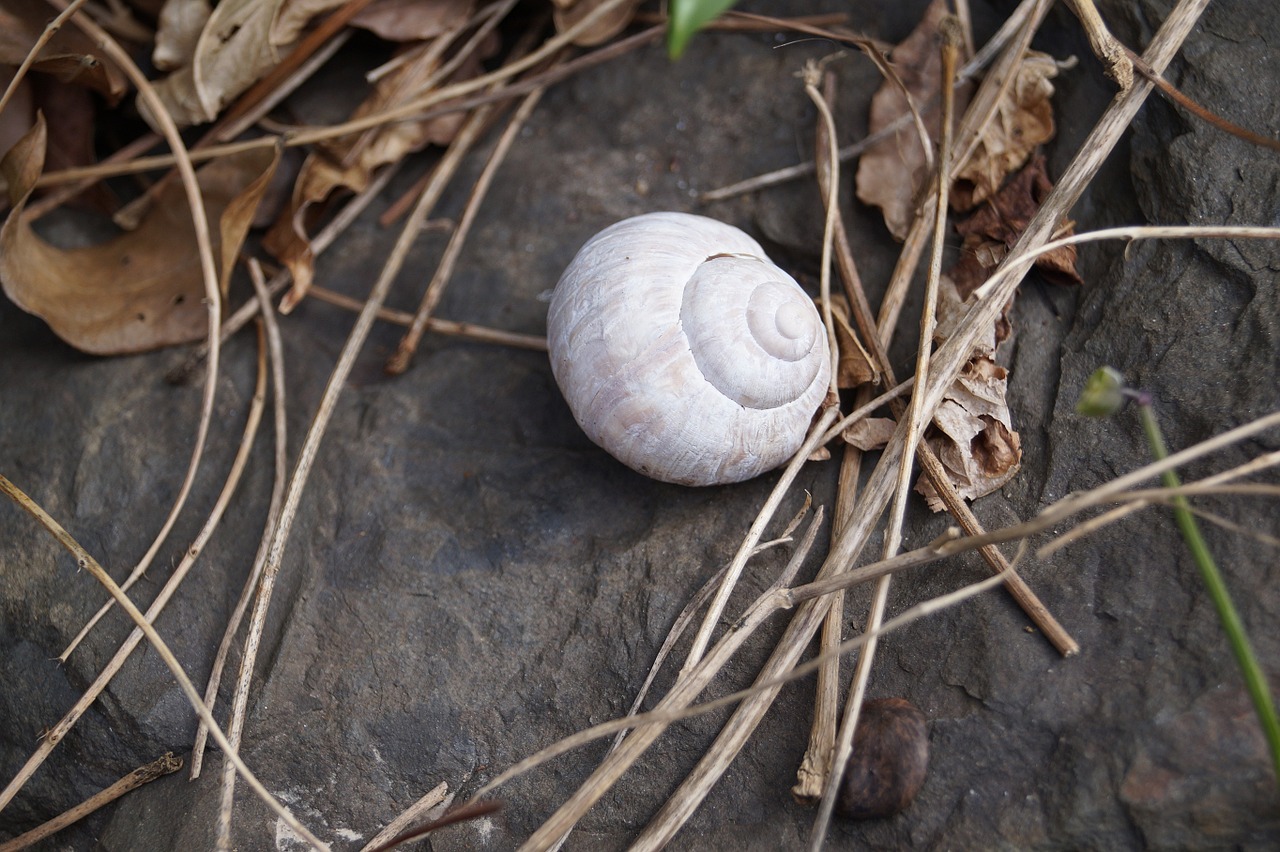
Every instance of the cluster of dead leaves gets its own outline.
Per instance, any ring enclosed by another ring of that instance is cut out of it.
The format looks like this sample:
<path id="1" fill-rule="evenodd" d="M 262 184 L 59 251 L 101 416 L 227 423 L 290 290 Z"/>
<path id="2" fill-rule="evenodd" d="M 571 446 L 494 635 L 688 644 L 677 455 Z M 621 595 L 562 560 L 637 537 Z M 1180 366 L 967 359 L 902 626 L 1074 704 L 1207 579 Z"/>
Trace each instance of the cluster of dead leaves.
<path id="1" fill-rule="evenodd" d="M 35 62 L 0 116 L 0 148 L 10 207 L 0 235 L 0 281 L 11 301 L 43 318 L 68 343 L 87 352 L 109 354 L 141 351 L 203 338 L 207 328 L 202 279 L 187 200 L 177 181 L 164 178 L 124 209 L 103 183 L 80 195 L 74 203 L 112 217 L 125 232 L 94 246 L 62 250 L 34 231 L 29 212 L 37 180 L 47 172 L 98 162 L 96 128 L 126 126 L 112 117 L 134 113 L 155 123 L 141 97 L 132 94 L 126 76 L 71 22 L 40 48 Z M 210 125 L 220 131 L 229 115 L 239 115 L 273 93 L 265 91 L 319 45 L 310 35 L 332 18 L 392 43 L 391 60 L 368 73 L 369 89 L 349 118 L 369 116 L 411 103 L 436 89 L 474 77 L 503 46 L 485 26 L 486 17 L 507 12 L 513 4 L 484 6 L 473 0 L 121 0 L 77 13 L 91 14 L 145 67 L 149 61 L 158 98 L 179 127 Z M 466 115 L 461 112 L 428 120 L 402 120 L 344 136 L 308 150 L 296 174 L 274 176 L 282 159 L 268 152 L 224 157 L 197 172 L 221 261 L 219 273 L 224 290 L 250 228 L 274 222 L 262 245 L 293 272 L 296 284 L 283 303 L 286 309 L 302 298 L 313 275 L 312 234 L 334 196 L 364 189 L 378 170 L 428 146 L 449 144 Z M 7 0 L 0 9 L 0 89 L 8 85 L 54 14 L 45 0 Z M 622 4 L 576 38 L 577 44 L 595 44 L 610 38 L 628 24 L 638 3 Z M 595 11 L 602 0 L 552 0 L 549 11 L 561 30 Z"/>
<path id="2" fill-rule="evenodd" d="M 1055 135 L 1051 98 L 1058 65 L 1051 57 L 1031 51 L 1024 56 L 994 115 L 980 135 L 974 154 L 955 173 L 950 199 L 953 212 L 964 215 L 954 225 L 963 242 L 958 262 L 941 279 L 935 341 L 941 344 L 967 309 L 966 300 L 990 275 L 1025 228 L 1052 186 L 1037 148 Z M 974 499 L 999 489 L 1018 472 L 1021 456 L 1020 439 L 1012 424 L 1007 399 L 1007 371 L 995 362 L 996 347 L 1012 332 L 1006 312 L 982 341 L 940 405 L 925 438 L 965 498 Z M 855 180 L 859 199 L 882 210 L 889 231 L 901 240 L 915 218 L 928 175 L 924 149 L 913 125 L 907 125 L 862 155 Z M 942 68 L 935 34 L 947 6 L 935 0 L 914 32 L 891 52 L 891 60 L 936 144 L 940 134 L 939 96 Z M 907 111 L 907 97 L 898 85 L 886 82 L 872 99 L 870 132 L 889 126 Z M 1074 247 L 1040 257 L 1036 266 L 1054 283 L 1079 283 Z M 849 442 L 864 450 L 882 447 L 894 430 L 894 421 L 870 417 L 844 436 Z M 924 476 L 916 485 L 935 512 L 946 508 Z M 962 115 L 970 91 L 957 91 L 956 116 Z M 850 370 L 850 384 L 866 381 Z"/>

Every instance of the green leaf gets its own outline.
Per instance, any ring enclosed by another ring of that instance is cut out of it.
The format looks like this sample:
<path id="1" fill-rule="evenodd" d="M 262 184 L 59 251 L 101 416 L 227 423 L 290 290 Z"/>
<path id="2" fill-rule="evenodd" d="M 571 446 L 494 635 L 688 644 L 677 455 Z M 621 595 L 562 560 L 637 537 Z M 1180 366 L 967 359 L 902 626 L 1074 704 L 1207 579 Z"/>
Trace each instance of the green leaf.
<path id="1" fill-rule="evenodd" d="M 1124 393 L 1125 384 L 1123 375 L 1112 367 L 1101 367 L 1093 373 L 1087 381 L 1082 391 L 1076 407 L 1078 413 L 1093 417 L 1107 417 L 1117 412 L 1124 404 L 1126 400 Z"/>
<path id="2" fill-rule="evenodd" d="M 672 60 L 679 59 L 692 36 L 700 29 L 733 6 L 736 0 L 672 0 L 670 5 L 667 41 L 669 55 Z"/>

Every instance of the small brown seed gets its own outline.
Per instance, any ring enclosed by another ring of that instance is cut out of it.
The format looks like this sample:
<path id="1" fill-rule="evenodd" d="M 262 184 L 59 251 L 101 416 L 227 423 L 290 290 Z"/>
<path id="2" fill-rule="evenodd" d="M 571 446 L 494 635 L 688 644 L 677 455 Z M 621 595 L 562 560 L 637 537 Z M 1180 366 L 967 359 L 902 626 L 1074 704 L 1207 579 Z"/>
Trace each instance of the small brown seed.
<path id="1" fill-rule="evenodd" d="M 893 815 L 905 809 L 918 793 L 925 779 L 928 761 L 928 728 L 924 713 L 903 698 L 870 700 L 864 704 L 835 809 L 842 816 L 852 819 L 871 819 Z"/>

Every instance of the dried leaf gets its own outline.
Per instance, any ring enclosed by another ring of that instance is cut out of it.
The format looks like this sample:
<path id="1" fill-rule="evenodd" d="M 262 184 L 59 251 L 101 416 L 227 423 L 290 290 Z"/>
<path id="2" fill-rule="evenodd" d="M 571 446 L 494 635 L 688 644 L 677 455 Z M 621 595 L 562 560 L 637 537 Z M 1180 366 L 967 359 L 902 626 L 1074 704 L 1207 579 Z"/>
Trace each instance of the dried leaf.
<path id="1" fill-rule="evenodd" d="M 21 213 L 43 166 L 47 130 L 40 120 L 0 163 L 0 170 L 8 182 L 12 208 L 0 231 L 0 281 L 6 294 L 18 307 L 43 318 L 58 335 L 77 349 L 96 354 L 131 353 L 203 338 L 207 325 L 202 276 L 196 252 L 193 226 L 184 190 L 177 180 L 162 192 L 139 228 L 97 245 L 63 250 L 39 238 Z M 274 152 L 252 151 L 214 161 L 198 172 L 209 218 L 220 223 L 220 245 L 224 280 L 244 236 L 254 208 L 278 157 Z"/>
<path id="2" fill-rule="evenodd" d="M 966 299 L 962 299 L 955 284 L 945 272 L 940 279 L 934 339 L 938 345 L 950 337 L 955 327 L 968 313 L 970 305 Z M 1011 335 L 1012 328 L 1008 313 L 1012 305 L 1012 298 L 1003 308 L 1002 312 L 993 322 L 984 335 L 976 338 L 971 357 L 978 356 L 994 357 L 997 346 Z"/>
<path id="3" fill-rule="evenodd" d="M 183 66 L 155 84 L 155 90 L 167 110 L 180 127 L 213 121 L 222 109 L 280 61 L 279 45 L 270 39 L 272 24 L 283 0 L 222 0 L 213 10 L 198 38 L 190 64 Z M 146 104 L 139 98 L 138 110 L 154 127 L 154 121 Z"/>
<path id="4" fill-rule="evenodd" d="M 396 42 L 421 41 L 429 40 L 466 24 L 473 17 L 475 4 L 472 0 L 435 0 L 426 4 L 420 0 L 378 0 L 362 11 L 352 21 L 352 25 L 365 29 L 386 40 Z"/>
<path id="5" fill-rule="evenodd" d="M 1014 80 L 997 106 L 995 115 L 983 130 L 973 156 L 956 174 L 950 199 L 951 207 L 961 211 L 969 210 L 997 192 L 1009 174 L 1022 167 L 1036 147 L 1052 138 L 1055 132 L 1051 98 L 1055 90 L 1050 80 L 1057 75 L 1057 65 L 1052 56 L 1029 50 L 1019 65 Z"/>
<path id="6" fill-rule="evenodd" d="M 944 394 L 925 439 L 944 467 L 961 497 L 972 500 L 997 490 L 1015 475 L 1020 466 L 1021 452 L 1019 436 L 1013 429 L 1007 401 L 1007 371 L 993 360 L 996 347 L 1011 331 L 1003 311 L 987 333 L 977 340 L 969 362 Z M 944 342 L 969 310 L 950 278 L 944 274 L 940 282 L 934 340 Z M 921 475 L 915 489 L 925 496 L 932 511 L 942 511 L 945 507 L 927 477 Z"/>
<path id="7" fill-rule="evenodd" d="M 63 26 L 41 50 L 32 69 L 53 76 L 64 82 L 71 82 L 91 88 L 103 95 L 112 105 L 118 102 L 128 88 L 124 73 L 100 52 L 90 39 L 74 26 Z M 42 0 L 6 0 L 0 8 L 0 65 L 20 65 L 43 32 L 52 14 L 50 7 Z"/>
<path id="8" fill-rule="evenodd" d="M 33 74 L 23 79 L 0 117 L 0 155 L 7 151 L 33 127 L 38 112 L 47 117 L 47 141 L 45 168 L 51 171 L 94 163 L 95 99 L 86 87 L 63 82 L 49 75 Z M 74 202 L 79 206 L 101 210 L 109 209 L 115 197 L 105 184 L 96 184 L 77 196 Z M 0 89 L 8 86 L 15 70 L 0 65 Z"/>
<path id="9" fill-rule="evenodd" d="M 847 298 L 841 294 L 834 294 L 831 299 L 832 314 L 835 321 L 835 330 L 839 354 L 837 369 L 837 386 L 841 389 L 856 388 L 868 382 L 878 381 L 879 373 L 872 365 L 870 356 L 862 345 L 851 323 L 851 314 Z"/>
<path id="10" fill-rule="evenodd" d="M 192 63 L 199 37 L 211 14 L 212 8 L 207 0 L 167 0 L 158 19 L 152 61 L 156 68 L 163 71 L 170 71 Z"/>
<path id="11" fill-rule="evenodd" d="M 924 156 L 914 122 L 902 127 L 891 137 L 872 146 L 861 156 L 856 174 L 856 194 L 863 203 L 881 208 L 889 231 L 899 240 L 904 238 L 916 213 L 918 189 L 926 176 Z M 941 63 L 936 39 L 938 24 L 948 11 L 944 0 L 933 0 L 919 25 L 890 55 L 894 68 L 920 110 L 926 127 L 935 140 L 940 134 L 940 110 L 936 102 L 940 87 Z M 886 79 L 872 97 L 868 133 L 878 132 L 908 112 L 906 97 L 897 85 Z M 956 115 L 961 114 L 969 94 L 967 90 L 957 93 Z"/>
<path id="12" fill-rule="evenodd" d="M 1015 475 L 1020 467 L 1021 451 L 1019 435 L 1012 429 L 1006 398 L 1008 372 L 988 358 L 980 356 L 969 363 L 945 395 L 935 414 L 931 428 L 925 439 L 944 467 L 962 498 L 973 500 L 999 489 Z M 944 511 L 945 506 L 926 477 L 920 476 L 915 489 L 925 497 L 932 512 Z"/>
<path id="13" fill-rule="evenodd" d="M 271 43 L 278 45 L 286 45 L 296 40 L 303 29 L 315 18 L 343 5 L 348 0 L 283 0 L 283 2 L 275 2 L 276 10 L 270 25 L 269 35 Z M 433 5 L 429 1 L 421 5 Z"/>
<path id="14" fill-rule="evenodd" d="M 1044 156 L 1037 156 L 1000 190 L 998 194 L 966 219 L 957 223 L 956 230 L 964 239 L 961 255 L 951 274 L 961 298 L 965 298 L 985 282 L 994 268 L 1000 263 L 1034 216 L 1053 187 L 1046 173 Z M 1077 252 L 1075 246 L 1064 246 L 1037 258 L 1035 265 L 1051 282 L 1066 285 L 1081 284 L 1082 280 L 1076 269 Z M 1067 223 L 1058 231 L 1058 236 L 1070 235 L 1073 231 L 1072 223 Z"/>
<path id="15" fill-rule="evenodd" d="M 842 431 L 841 436 L 847 443 L 865 452 L 875 450 L 882 449 L 892 437 L 897 425 L 895 420 L 888 418 L 876 418 L 868 417 L 857 421 Z"/>
<path id="16" fill-rule="evenodd" d="M 632 0 L 632 2 L 623 3 L 576 37 L 572 42 L 578 46 L 594 46 L 604 43 L 619 33 L 630 23 L 641 0 Z M 553 18 L 558 34 L 575 25 L 603 4 L 604 0 L 553 0 Z"/>

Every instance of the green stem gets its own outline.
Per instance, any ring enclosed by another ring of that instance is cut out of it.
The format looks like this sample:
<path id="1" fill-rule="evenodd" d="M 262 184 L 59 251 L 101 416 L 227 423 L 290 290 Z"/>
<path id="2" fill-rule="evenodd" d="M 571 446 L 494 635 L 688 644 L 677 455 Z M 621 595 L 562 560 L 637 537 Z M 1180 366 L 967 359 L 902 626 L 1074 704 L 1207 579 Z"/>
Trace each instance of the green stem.
<path id="1" fill-rule="evenodd" d="M 1269 745 L 1276 777 L 1280 781 L 1280 724 L 1266 678 L 1253 652 L 1242 621 L 1231 599 L 1225 583 L 1201 534 L 1186 499 L 1179 494 L 1172 497 L 1173 512 L 1179 529 L 1199 569 L 1216 608 L 1231 647 L 1236 658 Z M 1149 404 L 1140 404 L 1138 408 L 1152 453 L 1156 460 L 1163 460 L 1168 454 L 1161 431 Z M 1179 488 L 1182 482 L 1174 471 L 1167 471 L 1161 475 L 1166 488 Z"/>

